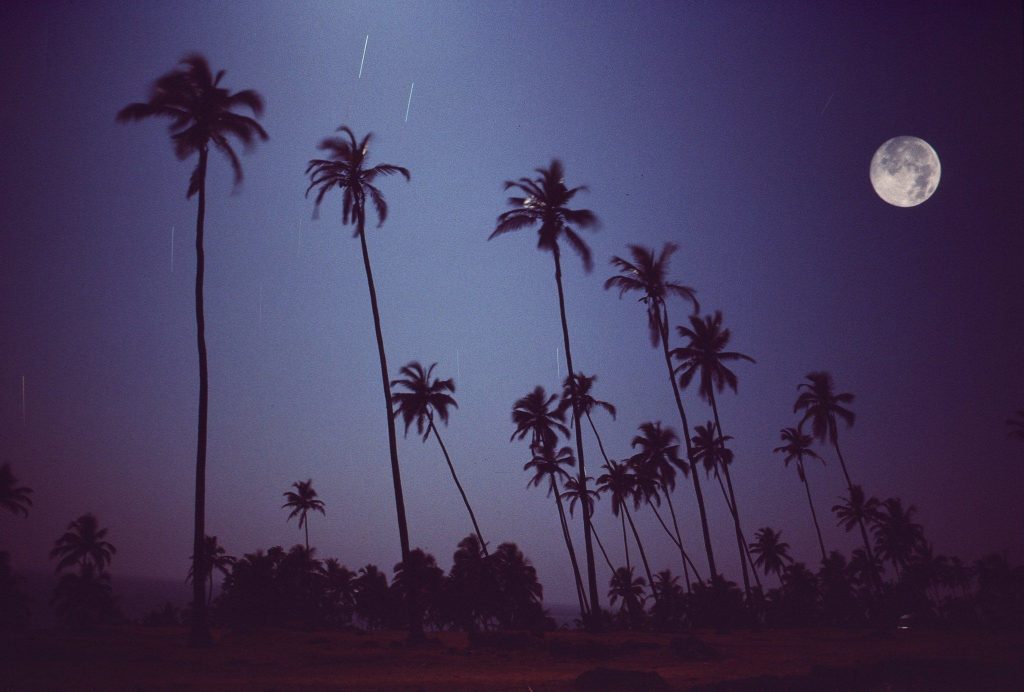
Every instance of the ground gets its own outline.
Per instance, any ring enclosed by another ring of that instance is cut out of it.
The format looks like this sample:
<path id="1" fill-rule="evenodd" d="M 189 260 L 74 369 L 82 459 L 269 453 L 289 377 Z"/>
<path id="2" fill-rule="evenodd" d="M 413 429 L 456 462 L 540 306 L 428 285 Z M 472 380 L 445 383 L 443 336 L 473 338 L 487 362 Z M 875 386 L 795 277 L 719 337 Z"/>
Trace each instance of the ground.
<path id="1" fill-rule="evenodd" d="M 187 648 L 182 629 L 126 627 L 84 636 L 47 630 L 0 636 L 1 686 L 6 689 L 278 689 L 407 690 L 578 690 L 576 679 L 588 670 L 600 668 L 655 672 L 673 689 L 700 688 L 745 690 L 792 689 L 862 689 L 893 690 L 975 689 L 1024 690 L 1023 633 L 918 630 L 885 632 L 858 630 L 806 629 L 692 633 L 696 640 L 682 636 L 618 632 L 600 635 L 556 631 L 539 639 L 526 635 L 508 635 L 473 646 L 462 633 L 434 633 L 427 644 L 409 648 L 401 633 L 308 632 L 276 630 L 248 633 L 216 632 L 214 647 L 198 650 Z M 649 688 L 657 678 L 647 678 L 647 683 L 626 683 L 626 689 Z M 602 672 L 592 677 L 610 683 L 612 674 Z"/>

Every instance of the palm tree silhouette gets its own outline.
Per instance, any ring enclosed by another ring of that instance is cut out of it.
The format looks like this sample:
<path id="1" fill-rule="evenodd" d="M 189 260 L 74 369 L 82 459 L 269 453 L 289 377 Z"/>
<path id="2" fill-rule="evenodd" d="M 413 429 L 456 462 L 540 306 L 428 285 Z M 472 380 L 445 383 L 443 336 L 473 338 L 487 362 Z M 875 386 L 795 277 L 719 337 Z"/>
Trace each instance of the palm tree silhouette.
<path id="1" fill-rule="evenodd" d="M 577 503 L 593 517 L 594 505 L 600 494 L 589 484 L 594 478 L 587 476 L 588 486 L 584 491 L 576 477 L 565 478 L 561 493 L 563 498 L 569 500 L 569 511 L 570 517 L 574 516 L 574 510 Z M 591 527 L 594 537 L 609 569 L 614 573 L 614 567 L 601 540 L 597 531 L 592 522 Z"/>
<path id="2" fill-rule="evenodd" d="M 860 485 L 849 486 L 849 495 L 844 504 L 836 504 L 831 508 L 838 518 L 837 525 L 842 526 L 848 533 L 856 526 L 860 528 L 866 556 L 870 565 L 876 565 L 876 559 L 871 546 L 865 526 L 876 521 L 879 511 L 879 501 L 874 497 L 867 497 Z M 877 572 L 873 575 L 876 587 L 880 587 L 880 576 Z"/>
<path id="3" fill-rule="evenodd" d="M 1018 410 L 1009 418 L 1005 422 L 1008 427 L 1009 427 L 1008 436 L 1015 439 L 1024 440 L 1024 410 Z"/>
<path id="4" fill-rule="evenodd" d="M 234 93 L 219 85 L 226 71 L 213 75 L 206 58 L 198 54 L 190 54 L 180 62 L 180 66 L 159 78 L 151 88 L 148 101 L 132 103 L 121 110 L 116 117 L 118 123 L 137 121 L 152 117 L 171 118 L 171 138 L 177 158 L 183 160 L 197 153 L 198 162 L 190 177 L 187 199 L 197 194 L 195 302 L 200 383 L 199 392 L 195 514 L 193 545 L 193 554 L 199 562 L 195 570 L 202 578 L 194 580 L 193 591 L 194 603 L 190 642 L 194 646 L 204 646 L 210 643 L 208 615 L 203 596 L 203 585 L 208 568 L 202 561 L 205 532 L 205 478 L 208 408 L 208 375 L 203 288 L 205 268 L 204 233 L 206 196 L 205 190 L 209 148 L 211 144 L 227 157 L 233 170 L 236 187 L 243 178 L 241 164 L 229 140 L 233 136 L 249 150 L 257 138 L 266 141 L 269 136 L 255 119 L 233 112 L 235 108 L 246 107 L 258 118 L 263 112 L 263 99 L 257 92 L 248 89 Z"/>
<path id="5" fill-rule="evenodd" d="M 31 494 L 33 490 L 26 486 L 18 486 L 18 479 L 12 474 L 10 463 L 5 463 L 0 468 L 0 507 L 15 514 L 20 513 L 28 517 L 28 508 L 32 506 Z"/>
<path id="6" fill-rule="evenodd" d="M 403 563 L 408 561 L 410 548 L 398 456 L 391 392 L 376 292 L 365 234 L 366 212 L 366 198 L 369 197 L 378 217 L 378 227 L 382 226 L 388 215 L 388 205 L 383 195 L 374 183 L 378 178 L 398 174 L 409 180 L 411 176 L 406 168 L 390 164 L 383 164 L 367 167 L 368 146 L 372 137 L 370 132 L 359 142 L 350 128 L 343 125 L 336 130 L 346 137 L 327 137 L 317 147 L 326 152 L 329 158 L 310 160 L 306 172 L 311 181 L 305 195 L 317 188 L 314 209 L 314 219 L 327 192 L 336 187 L 342 192 L 342 225 L 355 225 L 354 236 L 359 238 L 371 305 L 379 357 L 387 420 L 390 458 Z M 410 600 L 409 607 L 409 634 L 411 639 L 417 640 L 423 637 L 418 606 Z M 414 596 L 418 591 L 413 589 L 410 593 Z"/>
<path id="7" fill-rule="evenodd" d="M 670 494 L 674 489 L 677 468 L 684 476 L 690 474 L 690 467 L 679 455 L 678 436 L 671 427 L 662 428 L 661 422 L 643 422 L 639 427 L 640 434 L 634 436 L 631 442 L 633 449 L 638 451 L 629 460 L 629 464 L 637 474 L 651 477 L 655 479 L 669 507 L 673 523 L 678 532 L 678 524 Z M 698 571 L 677 536 L 673 536 L 658 511 L 654 503 L 650 505 L 662 527 L 679 550 L 683 564 L 684 576 L 688 591 L 690 590 L 689 565 L 693 567 L 696 576 Z"/>
<path id="8" fill-rule="evenodd" d="M 317 491 L 313 488 L 311 478 L 304 482 L 298 481 L 292 484 L 296 491 L 283 492 L 286 502 L 282 505 L 282 509 L 292 509 L 286 521 L 298 516 L 299 529 L 305 529 L 305 547 L 308 554 L 309 551 L 308 522 L 308 515 L 310 511 L 319 512 L 325 516 L 325 510 L 323 501 L 317 498 Z"/>
<path id="9" fill-rule="evenodd" d="M 548 396 L 543 387 L 537 386 L 529 393 L 513 402 L 512 421 L 517 426 L 509 440 L 524 439 L 529 433 L 531 446 L 556 444 L 559 433 L 569 437 L 569 430 L 564 424 L 564 410 L 559 407 L 551 408 L 558 398 L 555 394 Z"/>
<path id="10" fill-rule="evenodd" d="M 616 418 L 616 407 L 609 402 L 597 399 L 591 394 L 594 383 L 597 379 L 597 375 L 587 376 L 577 372 L 573 377 L 574 382 L 570 382 L 568 375 L 563 382 L 563 389 L 559 409 L 563 411 L 571 410 L 573 399 L 573 392 L 575 392 L 577 406 L 581 414 L 585 415 L 597 440 L 599 448 L 606 463 L 608 459 L 602 440 L 592 419 L 591 412 L 599 408 L 603 409 L 610 414 L 613 420 Z"/>
<path id="11" fill-rule="evenodd" d="M 632 623 L 637 623 L 643 614 L 643 603 L 646 599 L 645 593 L 647 582 L 641 577 L 634 577 L 632 567 L 620 567 L 612 574 L 608 596 L 610 605 L 614 607 L 617 601 L 622 600 L 621 610 L 626 611 Z"/>
<path id="12" fill-rule="evenodd" d="M 691 447 L 689 426 L 676 380 L 669 350 L 669 321 L 666 299 L 675 295 L 691 302 L 695 312 L 700 311 L 694 289 L 667 279 L 670 258 L 679 247 L 673 243 L 665 243 L 660 253 L 656 254 L 654 250 L 638 245 L 628 245 L 632 261 L 614 255 L 610 263 L 621 272 L 607 279 L 604 285 L 605 289 L 618 288 L 621 297 L 628 292 L 642 293 L 640 301 L 646 305 L 649 331 L 652 347 L 661 345 L 666 367 L 683 430 L 683 437 L 692 471 L 696 470 Z M 696 496 L 709 568 L 712 578 L 717 574 L 704 500 L 698 474 L 690 473 Z M 677 522 L 674 526 L 677 545 L 683 545 Z"/>
<path id="13" fill-rule="evenodd" d="M 781 531 L 777 532 L 769 527 L 764 527 L 755 532 L 755 540 L 750 545 L 750 551 L 756 556 L 753 560 L 754 565 L 762 568 L 765 574 L 775 573 L 781 582 L 781 575 L 786 562 L 794 562 L 788 553 L 790 547 L 788 543 L 781 541 Z"/>
<path id="14" fill-rule="evenodd" d="M 597 478 L 598 492 L 607 492 L 611 497 L 611 508 L 614 516 L 624 516 L 633 534 L 649 584 L 654 582 L 645 550 L 628 507 L 630 499 L 638 510 L 642 503 L 658 497 L 656 482 L 652 477 L 634 473 L 628 463 L 619 463 L 612 459 L 602 466 L 606 472 Z M 632 569 L 628 564 L 628 545 L 625 530 L 625 524 L 623 524 L 623 534 L 624 546 L 627 546 L 627 568 Z"/>
<path id="15" fill-rule="evenodd" d="M 449 414 L 448 410 L 449 406 L 457 408 L 458 404 L 451 395 L 456 390 L 452 379 L 442 380 L 430 378 L 437 363 L 432 364 L 426 371 L 418 361 L 413 361 L 402 367 L 400 373 L 406 378 L 393 380 L 391 384 L 391 388 L 402 387 L 407 391 L 392 391 L 392 398 L 395 407 L 393 413 L 395 417 L 401 415 L 405 426 L 406 435 L 411 424 L 415 421 L 417 433 L 421 435 L 424 442 L 432 431 L 444 456 L 453 479 L 470 516 L 476 535 L 479 540 L 484 556 L 488 555 L 487 547 L 466 494 L 457 476 L 451 459 L 435 425 L 434 414 L 447 426 Z"/>
<path id="16" fill-rule="evenodd" d="M 572 566 L 582 617 L 585 621 L 589 614 L 585 594 L 585 590 L 568 527 L 562 498 L 557 481 L 571 477 L 564 467 L 574 465 L 575 461 L 571 448 L 567 446 L 557 449 L 554 441 L 540 441 L 531 446 L 532 458 L 524 466 L 524 470 L 534 472 L 528 486 L 538 486 L 546 480 L 549 488 L 548 495 L 554 494 L 564 539 Z"/>
<path id="17" fill-rule="evenodd" d="M 225 548 L 219 544 L 217 536 L 205 536 L 204 549 L 206 554 L 203 559 L 209 567 L 207 574 L 208 578 L 207 607 L 212 601 L 212 597 L 215 571 L 220 571 L 223 576 L 228 576 L 231 567 L 236 562 L 236 558 L 227 554 Z M 187 574 L 186 581 L 190 584 L 194 577 L 194 569 L 195 561 L 194 556 L 190 556 L 192 564 Z"/>
<path id="18" fill-rule="evenodd" d="M 811 448 L 812 437 L 793 427 L 788 427 L 780 430 L 780 438 L 784 445 L 774 448 L 773 452 L 784 454 L 784 465 L 788 466 L 791 461 L 796 461 L 799 478 L 804 484 L 822 555 L 823 563 L 827 561 L 828 557 L 824 544 L 820 527 L 813 504 L 803 462 L 804 457 L 815 459 L 825 463 L 824 459 Z"/>
<path id="19" fill-rule="evenodd" d="M 116 552 L 116 548 L 105 540 L 108 529 L 99 527 L 96 517 L 88 512 L 70 523 L 65 533 L 58 538 L 50 554 L 50 558 L 59 558 L 56 571 L 60 572 L 74 565 L 78 565 L 80 573 L 84 575 L 88 569 L 101 574 Z"/>
<path id="20" fill-rule="evenodd" d="M 800 392 L 793 408 L 794 413 L 804 409 L 804 415 L 799 424 L 800 429 L 807 420 L 811 421 L 813 437 L 822 442 L 830 441 L 835 449 L 849 489 L 853 486 L 838 443 L 837 415 L 850 427 L 855 422 L 855 414 L 844 405 L 854 402 L 854 395 L 849 393 L 835 393 L 833 377 L 827 372 L 811 372 L 806 377 L 809 381 L 798 385 L 798 390 L 805 390 Z"/>
<path id="21" fill-rule="evenodd" d="M 904 509 L 900 498 L 889 498 L 880 504 L 872 526 L 879 559 L 889 560 L 895 568 L 897 579 L 901 578 L 902 573 L 917 551 L 925 546 L 925 539 L 922 525 L 912 521 L 917 509 L 912 505 Z"/>
<path id="22" fill-rule="evenodd" d="M 560 160 L 554 158 L 548 168 L 537 168 L 538 177 L 532 179 L 524 177 L 504 184 L 505 190 L 514 189 L 522 193 L 524 197 L 509 197 L 507 202 L 513 208 L 498 215 L 497 225 L 487 240 L 510 232 L 538 226 L 538 248 L 553 254 L 567 372 L 571 374 L 576 373 L 573 363 L 566 314 L 562 277 L 560 239 L 564 239 L 582 259 L 585 271 L 591 271 L 592 262 L 590 249 L 574 229 L 596 229 L 600 223 L 592 211 L 584 209 L 571 209 L 567 207 L 575 195 L 586 187 L 567 188 L 564 179 L 564 169 Z M 590 609 L 595 615 L 600 612 L 591 531 L 590 517 L 584 512 L 583 517 Z M 579 483 L 586 489 L 586 470 L 577 394 L 571 395 L 576 443 Z M 599 628 L 597 619 L 587 624 L 590 629 Z M 575 391 L 575 378 L 569 378 L 570 388 Z"/>
<path id="23" fill-rule="evenodd" d="M 721 440 L 726 440 L 720 421 L 715 392 L 722 392 L 726 386 L 737 392 L 737 377 L 725 363 L 741 360 L 756 362 L 742 353 L 725 351 L 731 337 L 731 330 L 722 328 L 722 313 L 716 310 L 713 315 L 701 318 L 695 315 L 689 317 L 690 327 L 677 326 L 679 337 L 689 340 L 685 345 L 672 351 L 671 355 L 678 363 L 677 370 L 680 387 L 685 389 L 695 376 L 699 377 L 698 395 L 711 404 L 717 430 Z M 727 504 L 733 517 L 746 596 L 750 599 L 750 586 L 747 566 L 746 543 L 743 536 L 737 503 L 728 464 L 721 464 L 728 490 Z"/>

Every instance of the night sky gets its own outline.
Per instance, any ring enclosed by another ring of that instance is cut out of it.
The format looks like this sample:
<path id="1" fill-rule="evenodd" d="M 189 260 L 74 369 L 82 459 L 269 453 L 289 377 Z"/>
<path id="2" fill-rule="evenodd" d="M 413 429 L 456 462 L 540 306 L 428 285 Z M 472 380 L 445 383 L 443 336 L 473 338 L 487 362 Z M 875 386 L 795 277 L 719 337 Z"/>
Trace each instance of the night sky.
<path id="1" fill-rule="evenodd" d="M 529 230 L 486 242 L 506 199 L 501 184 L 561 158 L 569 185 L 589 186 L 574 202 L 601 217 L 601 230 L 586 234 L 596 262 L 589 276 L 569 250 L 564 260 L 568 318 L 577 370 L 598 376 L 594 394 L 617 405 L 619 417 L 595 416 L 611 457 L 625 458 L 638 424 L 653 419 L 680 428 L 661 356 L 648 342 L 644 306 L 601 287 L 628 243 L 678 243 L 670 277 L 696 289 L 703 311 L 722 310 L 736 349 L 758 360 L 735 365 L 740 393 L 719 398 L 723 430 L 734 437 L 733 480 L 748 539 L 763 525 L 781 529 L 795 558 L 817 565 L 817 544 L 797 470 L 772 453 L 781 427 L 795 425 L 796 385 L 812 370 L 832 371 L 839 391 L 855 393 L 856 424 L 840 436 L 851 475 L 871 494 L 912 503 L 936 551 L 972 560 L 995 550 L 1024 561 L 1024 444 L 1007 438 L 1004 420 L 1024 404 L 1024 117 L 1021 3 L 497 3 L 53 3 L 0 9 L 0 73 L 4 86 L 0 123 L 0 457 L 36 493 L 29 518 L 0 514 L 0 540 L 19 572 L 53 570 L 48 551 L 69 520 L 92 510 L 117 548 L 112 574 L 183 579 L 191 552 L 198 377 L 193 296 L 195 201 L 184 198 L 192 162 L 176 161 L 162 120 L 119 126 L 113 116 L 192 50 L 204 53 L 232 91 L 253 87 L 265 96 L 268 140 L 243 158 L 246 180 L 234 195 L 227 160 L 212 154 L 208 184 L 206 310 L 211 385 L 207 527 L 233 555 L 302 541 L 280 504 L 292 482 L 312 478 L 328 513 L 311 517 L 311 543 L 354 569 L 373 561 L 389 572 L 400 558 L 376 345 L 359 247 L 333 193 L 316 221 L 303 172 L 319 141 L 342 123 L 375 134 L 370 160 L 406 166 L 413 178 L 382 181 L 391 212 L 385 227 L 367 231 L 392 378 L 409 361 L 438 362 L 437 376 L 456 378 L 458 408 L 442 433 L 488 541 L 516 541 L 537 567 L 549 603 L 575 600 L 555 507 L 542 489 L 527 489 L 527 444 L 509 441 L 511 404 L 538 384 L 556 391 L 565 373 L 552 261 Z M 438 448 L 411 435 L 398 441 L 412 544 L 435 554 L 444 568 L 471 525 Z M 921 136 L 942 159 L 942 178 L 935 196 L 917 208 L 896 208 L 878 198 L 868 180 L 868 163 L 880 144 L 897 135 Z M 846 490 L 833 450 L 820 449 L 830 465 L 807 467 L 827 547 L 850 552 L 859 538 L 836 527 L 829 509 Z M 704 481 L 719 568 L 740 579 L 732 525 L 714 480 Z M 680 571 L 679 556 L 648 511 L 640 511 L 638 525 L 655 569 Z M 690 482 L 677 488 L 685 545 L 707 575 Z M 622 562 L 619 526 L 602 498 L 594 524 L 617 562 Z M 692 426 L 712 415 L 692 390 L 683 394 Z M 599 452 L 588 435 L 588 468 L 598 474 Z M 671 302 L 673 330 L 690 308 Z M 597 564 L 602 597 L 610 574 Z"/>

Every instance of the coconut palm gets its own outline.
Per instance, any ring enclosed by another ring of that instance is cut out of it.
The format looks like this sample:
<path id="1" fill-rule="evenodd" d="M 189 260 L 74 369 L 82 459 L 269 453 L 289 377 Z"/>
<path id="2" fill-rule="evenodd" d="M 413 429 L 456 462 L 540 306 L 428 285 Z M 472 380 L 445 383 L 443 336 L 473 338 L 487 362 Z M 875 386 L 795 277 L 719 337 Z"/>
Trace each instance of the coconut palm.
<path id="1" fill-rule="evenodd" d="M 175 153 L 180 161 L 198 153 L 198 163 L 191 173 L 186 198 L 197 195 L 195 300 L 199 367 L 199 392 L 195 508 L 193 554 L 201 563 L 205 536 L 205 478 L 208 407 L 208 375 L 203 288 L 205 268 L 204 235 L 208 154 L 211 145 L 225 155 L 233 169 L 235 186 L 243 179 L 241 164 L 229 138 L 236 138 L 248 150 L 257 139 L 268 140 L 268 135 L 256 119 L 234 112 L 237 108 L 247 108 L 258 118 L 263 112 L 263 99 L 257 92 L 248 89 L 233 93 L 220 85 L 225 72 L 212 73 L 206 59 L 198 54 L 190 54 L 179 63 L 179 67 L 158 78 L 151 87 L 148 101 L 129 104 L 116 115 L 117 122 L 122 123 L 157 117 L 171 119 L 170 131 Z M 203 603 L 203 585 L 208 567 L 200 563 L 195 571 L 204 578 L 195 579 L 193 587 L 193 615 L 189 641 L 194 647 L 210 644 L 207 608 Z"/>
<path id="2" fill-rule="evenodd" d="M 676 368 L 680 386 L 685 389 L 695 377 L 699 380 L 698 394 L 711 405 L 718 434 L 723 442 L 726 438 L 722 429 L 715 394 L 723 391 L 726 385 L 736 393 L 738 379 L 727 363 L 743 360 L 755 362 L 752 358 L 741 353 L 725 350 L 731 338 L 731 330 L 722 327 L 722 313 L 716 310 L 713 315 L 702 317 L 694 315 L 689 317 L 690 327 L 678 326 L 677 331 L 680 337 L 688 340 L 683 346 L 673 350 L 671 354 L 678 364 Z M 728 464 L 722 464 L 721 469 L 724 474 L 728 491 L 727 504 L 733 517 L 746 596 L 750 598 L 750 586 L 747 566 L 746 543 L 743 536 L 737 502 Z"/>
<path id="3" fill-rule="evenodd" d="M 219 544 L 217 536 L 205 536 L 204 549 L 206 553 L 203 563 L 209 566 L 207 573 L 208 589 L 206 601 L 208 607 L 212 601 L 212 597 L 215 571 L 219 571 L 224 576 L 229 575 L 231 566 L 236 562 L 236 558 L 227 554 L 225 548 Z M 186 581 L 191 584 L 195 571 L 194 567 L 196 560 L 191 555 L 192 565 L 187 574 Z"/>
<path id="4" fill-rule="evenodd" d="M 99 527 L 95 514 L 87 513 L 70 523 L 65 533 L 58 538 L 50 554 L 50 558 L 59 558 L 56 571 L 60 572 L 74 565 L 78 565 L 80 573 L 85 574 L 86 570 L 92 570 L 101 574 L 116 552 L 116 548 L 105 539 L 109 529 Z"/>
<path id="5" fill-rule="evenodd" d="M 597 478 L 598 491 L 608 493 L 611 497 L 611 508 L 614 516 L 624 517 L 633 534 L 649 584 L 654 582 L 645 550 L 628 507 L 630 500 L 634 505 L 634 509 L 638 509 L 644 502 L 657 501 L 658 493 L 656 482 L 653 477 L 634 473 L 628 463 L 618 463 L 613 459 L 602 466 L 606 472 Z M 627 552 L 627 569 L 632 569 L 628 564 L 628 543 L 623 523 L 623 539 Z"/>
<path id="6" fill-rule="evenodd" d="M 1009 418 L 1005 422 L 1009 428 L 1008 432 L 1008 436 L 1015 439 L 1024 440 L 1024 410 L 1018 410 Z"/>
<path id="7" fill-rule="evenodd" d="M 573 377 L 574 382 L 570 382 L 568 375 L 563 382 L 563 389 L 559 409 L 563 411 L 571 410 L 574 391 L 579 412 L 586 417 L 594 434 L 603 458 L 607 463 L 608 459 L 602 440 L 592 419 L 591 413 L 596 409 L 603 409 L 610 414 L 613 420 L 616 418 L 616 407 L 609 402 L 597 399 L 591 394 L 594 383 L 597 379 L 597 375 L 587 376 L 577 372 Z"/>
<path id="8" fill-rule="evenodd" d="M 643 617 L 643 604 L 646 599 L 646 590 L 647 582 L 641 577 L 634 577 L 632 567 L 620 567 L 612 574 L 608 596 L 610 604 L 613 608 L 618 600 L 622 602 L 620 610 L 628 614 L 630 621 L 635 624 Z"/>
<path id="9" fill-rule="evenodd" d="M 769 527 L 764 527 L 755 532 L 755 540 L 750 545 L 750 550 L 754 555 L 753 564 L 763 570 L 766 575 L 774 573 L 781 579 L 781 575 L 786 562 L 794 562 L 788 553 L 790 547 L 788 543 L 781 541 L 781 531 L 777 532 Z"/>
<path id="10" fill-rule="evenodd" d="M 571 477 L 565 468 L 575 465 L 571 447 L 566 446 L 556 449 L 556 444 L 540 442 L 531 446 L 533 457 L 524 466 L 524 470 L 534 472 L 527 486 L 540 486 L 545 480 L 548 484 L 548 495 L 554 495 L 564 539 L 572 566 L 582 616 L 585 620 L 589 613 L 586 601 L 585 590 L 568 527 L 561 493 L 559 491 L 559 481 Z"/>
<path id="11" fill-rule="evenodd" d="M 558 407 L 551 408 L 558 399 L 557 395 L 547 395 L 543 387 L 537 386 L 529 393 L 513 403 L 512 420 L 516 428 L 509 440 L 523 439 L 529 434 L 531 446 L 556 444 L 559 432 L 568 437 L 570 431 L 564 424 L 564 410 Z"/>
<path id="12" fill-rule="evenodd" d="M 811 448 L 812 437 L 793 427 L 788 427 L 780 430 L 780 438 L 784 445 L 774 448 L 773 452 L 784 454 L 784 465 L 788 467 L 789 463 L 796 460 L 798 475 L 804 485 L 819 543 L 823 562 L 827 561 L 828 557 L 824 544 L 819 524 L 813 504 L 803 461 L 805 457 L 819 460 L 823 465 L 825 460 Z"/>
<path id="13" fill-rule="evenodd" d="M 287 503 L 282 504 L 282 509 L 292 509 L 286 520 L 298 517 L 299 528 L 305 530 L 305 548 L 309 553 L 308 520 L 308 513 L 312 511 L 319 512 L 325 516 L 324 502 L 317 498 L 317 491 L 313 488 L 311 478 L 304 482 L 298 481 L 292 484 L 295 490 L 283 493 Z"/>
<path id="14" fill-rule="evenodd" d="M 591 251 L 575 229 L 596 229 L 599 224 L 596 214 L 586 209 L 571 209 L 567 206 L 584 187 L 569 188 L 565 185 L 563 164 L 554 158 L 548 167 L 534 169 L 538 176 L 532 179 L 523 177 L 515 181 L 505 181 L 504 190 L 513 189 L 525 196 L 510 196 L 507 201 L 512 208 L 498 215 L 497 224 L 487 240 L 504 234 L 528 228 L 538 227 L 538 249 L 552 253 L 555 267 L 555 278 L 558 295 L 564 348 L 568 374 L 576 373 L 573 362 L 565 306 L 562 276 L 560 240 L 567 242 L 581 258 L 587 273 L 592 269 Z M 595 614 L 599 612 L 598 590 L 592 542 L 590 517 L 584 512 L 583 517 L 590 609 Z M 580 484 L 586 487 L 586 467 L 577 396 L 573 392 L 573 417 Z M 575 378 L 570 378 L 570 387 L 575 390 Z M 591 628 L 597 628 L 598 622 L 588 623 Z"/>
<path id="15" fill-rule="evenodd" d="M 694 289 L 667 279 L 670 257 L 679 248 L 673 243 L 666 243 L 660 253 L 639 245 L 628 245 L 632 261 L 614 255 L 610 263 L 619 270 L 619 274 L 608 278 L 604 285 L 605 289 L 619 288 L 620 298 L 625 294 L 634 292 L 642 294 L 639 300 L 646 305 L 649 331 L 652 347 L 661 346 L 683 431 L 683 437 L 691 470 L 695 470 L 690 441 L 690 431 L 671 360 L 669 345 L 669 319 L 666 300 L 673 296 L 692 302 L 694 312 L 700 311 Z M 704 500 L 698 474 L 690 473 L 698 507 L 709 568 L 713 578 L 717 573 Z M 678 546 L 682 543 L 677 523 L 674 527 Z"/>
<path id="16" fill-rule="evenodd" d="M 923 527 L 912 519 L 917 510 L 912 505 L 904 509 L 900 498 L 888 498 L 879 505 L 872 525 L 878 557 L 889 561 L 893 564 L 898 579 L 917 550 L 925 545 Z"/>
<path id="17" fill-rule="evenodd" d="M 683 476 L 690 474 L 690 467 L 679 455 L 678 436 L 670 426 L 663 427 L 659 421 L 642 423 L 639 427 L 639 434 L 632 439 L 631 445 L 636 452 L 629 460 L 629 464 L 638 474 L 650 476 L 654 478 L 669 507 L 674 527 L 678 530 L 678 524 L 670 493 L 675 489 L 675 479 L 677 469 Z M 690 587 L 689 568 L 687 562 L 694 567 L 695 576 L 698 570 L 684 549 L 678 536 L 674 536 L 659 514 L 656 505 L 650 504 L 663 528 L 679 549 L 684 571 L 684 575 L 688 591 Z"/>
<path id="18" fill-rule="evenodd" d="M 577 503 L 593 517 L 594 505 L 600 494 L 589 484 L 594 480 L 587 476 L 588 487 L 584 490 L 577 477 L 570 477 L 565 479 L 561 493 L 563 498 L 569 501 L 568 507 L 570 516 L 574 516 L 574 510 Z M 601 552 L 610 570 L 614 573 L 614 568 L 596 529 L 592 523 L 591 530 Z"/>
<path id="19" fill-rule="evenodd" d="M 342 193 L 342 225 L 354 224 L 354 236 L 359 239 L 371 306 L 378 352 L 386 413 L 390 459 L 402 558 L 402 563 L 409 560 L 410 547 L 398 455 L 389 377 L 376 292 L 365 234 L 367 196 L 376 213 L 380 228 L 388 216 L 388 205 L 382 193 L 375 184 L 378 179 L 392 175 L 401 175 L 408 181 L 411 175 L 406 168 L 388 163 L 369 166 L 367 160 L 372 133 L 368 133 L 359 142 L 349 127 L 342 125 L 337 129 L 344 137 L 327 137 L 317 147 L 327 153 L 327 158 L 311 159 L 305 172 L 311 180 L 306 195 L 316 188 L 314 218 L 326 194 L 335 187 Z M 422 627 L 419 621 L 419 610 L 415 603 L 409 602 L 410 638 L 417 639 L 422 638 Z"/>
<path id="20" fill-rule="evenodd" d="M 449 407 L 457 408 L 458 404 L 452 396 L 455 390 L 453 379 L 442 380 L 430 377 L 437 364 L 433 363 L 426 371 L 418 361 L 413 361 L 401 368 L 400 373 L 404 378 L 391 381 L 392 390 L 401 386 L 406 391 L 392 391 L 392 397 L 395 408 L 392 415 L 402 417 L 406 435 L 411 424 L 415 421 L 417 433 L 421 435 L 424 442 L 432 431 L 444 456 L 453 479 L 470 516 L 475 532 L 485 556 L 489 553 L 475 516 L 464 490 L 458 478 L 450 457 L 435 424 L 435 415 L 447 426 L 449 415 Z"/>
<path id="21" fill-rule="evenodd" d="M 806 375 L 807 382 L 798 385 L 799 394 L 793 408 L 794 412 L 804 410 L 804 415 L 799 424 L 800 429 L 810 419 L 813 437 L 822 442 L 829 441 L 834 445 L 848 488 L 853 486 L 838 443 L 838 432 L 837 417 L 842 419 L 849 428 L 855 422 L 855 415 L 846 405 L 853 402 L 855 395 L 848 393 L 835 393 L 833 377 L 827 372 L 813 372 Z"/>
<path id="22" fill-rule="evenodd" d="M 855 526 L 860 528 L 868 565 L 876 565 L 876 559 L 869 540 L 865 525 L 874 523 L 877 519 L 879 511 L 879 501 L 873 497 L 867 497 L 860 486 L 854 485 L 849 488 L 849 496 L 845 499 L 845 503 L 833 505 L 832 510 L 837 516 L 837 525 L 841 526 L 849 533 Z M 880 577 L 876 572 L 874 579 L 876 586 L 880 586 Z"/>
<path id="23" fill-rule="evenodd" d="M 18 479 L 12 474 L 10 463 L 5 463 L 0 468 L 0 507 L 16 514 L 21 513 L 27 517 L 28 513 L 28 508 L 32 506 L 31 494 L 33 490 L 26 486 L 18 486 Z"/>

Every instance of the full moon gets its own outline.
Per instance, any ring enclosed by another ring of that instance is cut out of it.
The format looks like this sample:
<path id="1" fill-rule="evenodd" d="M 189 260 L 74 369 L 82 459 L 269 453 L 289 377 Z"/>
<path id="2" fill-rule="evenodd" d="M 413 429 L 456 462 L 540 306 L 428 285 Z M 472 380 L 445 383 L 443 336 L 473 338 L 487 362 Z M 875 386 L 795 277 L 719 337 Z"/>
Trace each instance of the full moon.
<path id="1" fill-rule="evenodd" d="M 872 158 L 870 168 L 870 180 L 879 197 L 890 204 L 901 207 L 914 207 L 930 198 L 937 188 L 940 179 L 941 169 L 939 159 L 934 149 L 922 139 L 911 136 L 901 136 L 890 139 L 882 144 Z"/>

